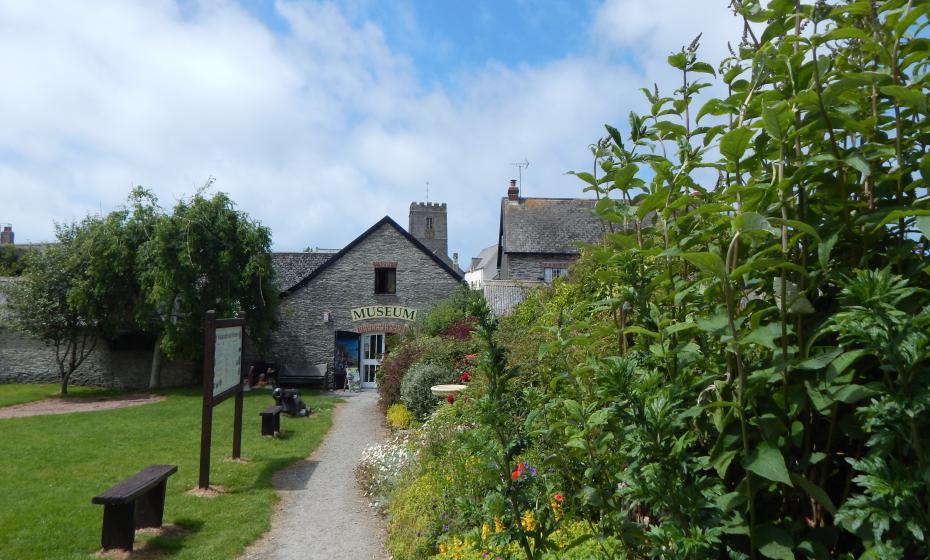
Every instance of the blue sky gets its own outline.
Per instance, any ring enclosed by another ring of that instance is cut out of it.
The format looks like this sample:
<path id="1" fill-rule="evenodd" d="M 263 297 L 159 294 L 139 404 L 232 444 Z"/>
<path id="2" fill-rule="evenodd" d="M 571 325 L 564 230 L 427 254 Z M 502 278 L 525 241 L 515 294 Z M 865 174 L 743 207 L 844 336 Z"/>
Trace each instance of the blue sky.
<path id="1" fill-rule="evenodd" d="M 19 242 L 50 240 L 55 224 L 119 206 L 136 183 L 151 188 L 167 208 L 214 177 L 215 189 L 228 192 L 243 210 L 272 228 L 276 250 L 299 250 L 307 246 L 340 248 L 387 213 L 406 225 L 408 203 L 425 199 L 425 182 L 431 183 L 430 201 L 448 202 L 451 252 L 458 252 L 463 263 L 496 240 L 499 205 L 517 161 L 531 162 L 523 176 L 523 195 L 582 197 L 579 182 L 564 172 L 590 168 L 588 145 L 604 134 L 603 123 L 623 126 L 629 110 L 643 110 L 640 86 L 677 87 L 676 76 L 665 66 L 665 57 L 703 31 L 703 57 L 715 65 L 726 52 L 726 42 L 739 40 L 739 24 L 729 13 L 726 0 L 471 0 L 322 1 L 312 0 L 88 0 L 84 3 L 0 0 L 0 123 L 0 223 L 12 223 Z"/>

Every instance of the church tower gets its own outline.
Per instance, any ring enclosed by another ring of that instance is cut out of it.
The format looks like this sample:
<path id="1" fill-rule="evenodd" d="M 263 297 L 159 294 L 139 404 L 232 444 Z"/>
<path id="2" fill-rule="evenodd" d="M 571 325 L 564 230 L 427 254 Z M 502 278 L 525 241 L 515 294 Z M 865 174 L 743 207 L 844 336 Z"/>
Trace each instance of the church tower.
<path id="1" fill-rule="evenodd" d="M 434 253 L 445 261 L 451 264 L 448 254 L 447 213 L 447 203 L 412 202 L 410 206 L 408 231 Z"/>

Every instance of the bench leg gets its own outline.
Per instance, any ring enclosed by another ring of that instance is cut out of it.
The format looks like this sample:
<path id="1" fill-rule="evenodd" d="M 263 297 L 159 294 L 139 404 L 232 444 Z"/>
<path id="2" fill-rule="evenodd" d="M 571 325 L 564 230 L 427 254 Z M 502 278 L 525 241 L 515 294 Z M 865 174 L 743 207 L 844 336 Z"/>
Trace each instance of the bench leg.
<path id="1" fill-rule="evenodd" d="M 134 517 L 135 507 L 133 503 L 114 505 L 105 505 L 104 510 L 101 543 L 104 550 L 114 549 L 114 548 L 131 551 L 133 547 L 135 527 Z"/>
<path id="2" fill-rule="evenodd" d="M 148 492 L 137 498 L 135 512 L 135 528 L 156 527 L 162 526 L 167 479 L 163 481 Z"/>
<path id="3" fill-rule="evenodd" d="M 277 415 L 268 415 L 266 414 L 261 416 L 261 436 L 273 436 L 276 428 L 275 423 L 275 419 Z"/>

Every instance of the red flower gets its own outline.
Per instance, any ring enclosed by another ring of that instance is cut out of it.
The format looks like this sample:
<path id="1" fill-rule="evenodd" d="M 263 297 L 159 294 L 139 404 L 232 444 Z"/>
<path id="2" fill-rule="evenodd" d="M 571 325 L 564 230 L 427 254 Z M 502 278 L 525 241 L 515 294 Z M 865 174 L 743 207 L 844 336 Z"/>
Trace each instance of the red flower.
<path id="1" fill-rule="evenodd" d="M 560 503 L 563 502 L 564 498 L 561 494 L 557 493 L 553 496 L 553 498 L 555 501 Z"/>
<path id="2" fill-rule="evenodd" d="M 522 471 L 523 469 L 524 463 L 519 463 L 516 468 L 511 474 L 511 480 L 514 481 L 522 475 Z"/>
<path id="3" fill-rule="evenodd" d="M 450 393 L 450 394 L 447 395 L 446 400 L 447 400 L 449 404 L 453 404 L 455 400 L 455 399 L 454 395 Z"/>
<path id="4" fill-rule="evenodd" d="M 461 382 L 466 383 L 470 381 L 470 375 L 468 371 L 464 371 L 466 372 L 463 372 L 460 378 Z"/>
<path id="5" fill-rule="evenodd" d="M 472 361 L 476 359 L 478 355 L 474 354 L 469 354 L 465 356 L 465 359 L 468 361 Z"/>

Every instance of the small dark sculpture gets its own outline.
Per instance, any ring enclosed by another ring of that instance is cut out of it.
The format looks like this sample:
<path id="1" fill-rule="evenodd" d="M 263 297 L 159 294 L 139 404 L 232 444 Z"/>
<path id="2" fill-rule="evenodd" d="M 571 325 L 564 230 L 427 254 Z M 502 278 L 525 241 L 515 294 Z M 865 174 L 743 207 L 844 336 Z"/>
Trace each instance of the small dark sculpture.
<path id="1" fill-rule="evenodd" d="M 310 409 L 300 397 L 299 392 L 295 389 L 283 389 L 279 387 L 273 390 L 272 395 L 276 404 L 283 407 L 284 412 L 290 416 L 305 417 L 311 413 Z"/>

